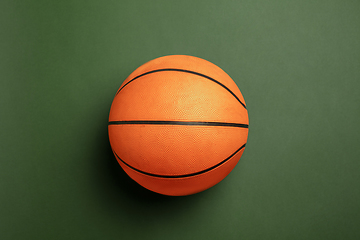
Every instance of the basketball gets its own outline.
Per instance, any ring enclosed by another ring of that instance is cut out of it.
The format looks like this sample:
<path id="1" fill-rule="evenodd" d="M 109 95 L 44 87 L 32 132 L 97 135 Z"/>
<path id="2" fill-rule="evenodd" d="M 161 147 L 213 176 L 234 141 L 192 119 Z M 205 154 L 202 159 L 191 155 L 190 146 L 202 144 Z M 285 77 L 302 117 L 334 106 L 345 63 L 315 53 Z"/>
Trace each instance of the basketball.
<path id="1" fill-rule="evenodd" d="M 127 174 L 140 185 L 150 190 L 164 195 L 179 196 L 194 194 L 206 190 L 223 180 L 234 168 L 243 154 L 247 140 L 249 123 L 246 105 L 243 97 L 235 82 L 221 68 L 210 62 L 197 57 L 182 55 L 171 55 L 154 59 L 144 64 L 131 73 L 117 91 L 112 103 L 109 116 L 108 130 L 110 144 L 115 157 L 120 165 Z"/>

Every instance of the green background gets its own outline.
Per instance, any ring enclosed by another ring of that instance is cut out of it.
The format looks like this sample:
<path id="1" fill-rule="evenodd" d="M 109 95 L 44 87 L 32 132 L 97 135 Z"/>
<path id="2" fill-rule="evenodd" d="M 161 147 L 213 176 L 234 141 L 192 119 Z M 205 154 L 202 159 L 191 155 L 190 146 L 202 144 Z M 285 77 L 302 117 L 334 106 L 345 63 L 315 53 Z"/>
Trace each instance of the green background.
<path id="1" fill-rule="evenodd" d="M 311 0 L 283 1 L 279 0 L 213 1 L 119 1 L 101 0 L 23 1 L 1 0 L 0 8 L 0 239 L 277 239 L 360 239 L 360 93 L 360 2 L 356 0 Z M 140 65 L 154 58 L 170 54 L 185 54 L 204 58 L 223 68 L 235 81 L 244 95 L 249 112 L 250 126 L 247 147 L 239 163 L 227 178 L 209 190 L 187 197 L 167 197 L 147 191 L 128 178 L 117 163 L 110 149 L 107 133 L 108 114 L 113 97 L 123 80 Z"/>

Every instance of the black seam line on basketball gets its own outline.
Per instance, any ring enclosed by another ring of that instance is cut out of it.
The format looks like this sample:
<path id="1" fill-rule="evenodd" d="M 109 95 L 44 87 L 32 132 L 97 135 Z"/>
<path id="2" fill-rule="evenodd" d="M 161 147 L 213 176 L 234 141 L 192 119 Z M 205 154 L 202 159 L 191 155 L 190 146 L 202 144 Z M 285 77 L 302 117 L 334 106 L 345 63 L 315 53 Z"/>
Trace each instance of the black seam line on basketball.
<path id="1" fill-rule="evenodd" d="M 233 123 L 223 122 L 211 122 L 191 121 L 163 121 L 143 120 L 138 120 L 133 121 L 109 121 L 108 125 L 135 125 L 139 124 L 154 125 L 178 125 L 199 126 L 218 126 L 231 127 L 248 128 L 248 124 Z"/>
<path id="2" fill-rule="evenodd" d="M 132 79 L 123 86 L 117 91 L 116 95 L 126 86 L 130 83 L 139 78 L 145 75 L 146 75 L 157 72 L 168 71 L 173 71 L 184 72 L 197 75 L 208 79 L 216 83 L 227 90 L 229 93 L 233 95 L 242 106 L 246 109 L 246 107 L 244 103 L 227 87 L 225 85 L 218 81 L 213 78 L 198 72 L 183 69 L 167 68 L 165 69 L 159 69 L 150 71 L 137 76 Z"/>
<path id="3" fill-rule="evenodd" d="M 127 163 L 120 158 L 115 151 L 113 151 L 116 157 L 123 163 L 130 168 L 140 173 L 150 176 L 162 178 L 183 178 L 190 177 L 202 174 L 214 169 L 219 166 L 225 163 L 226 162 L 242 149 L 245 147 L 246 143 L 244 144 L 232 154 L 224 160 L 213 166 L 204 170 L 188 174 L 180 175 L 163 175 L 155 174 L 143 171 L 132 166 Z"/>

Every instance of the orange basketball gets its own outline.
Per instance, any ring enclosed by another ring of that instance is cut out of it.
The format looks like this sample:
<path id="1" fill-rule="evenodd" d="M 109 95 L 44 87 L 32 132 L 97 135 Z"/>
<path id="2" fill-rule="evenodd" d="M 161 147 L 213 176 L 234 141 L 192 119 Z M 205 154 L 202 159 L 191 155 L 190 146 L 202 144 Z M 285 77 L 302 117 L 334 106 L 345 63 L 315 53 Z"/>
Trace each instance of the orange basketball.
<path id="1" fill-rule="evenodd" d="M 134 71 L 122 84 L 116 94 L 110 110 L 108 127 L 110 143 L 116 159 L 127 174 L 138 183 L 149 190 L 166 195 L 178 196 L 193 194 L 210 188 L 226 177 L 232 170 L 239 160 L 245 148 L 248 134 L 248 114 L 243 96 L 233 80 L 220 68 L 213 64 L 200 58 L 182 55 L 172 55 L 155 59 L 144 64 Z"/>

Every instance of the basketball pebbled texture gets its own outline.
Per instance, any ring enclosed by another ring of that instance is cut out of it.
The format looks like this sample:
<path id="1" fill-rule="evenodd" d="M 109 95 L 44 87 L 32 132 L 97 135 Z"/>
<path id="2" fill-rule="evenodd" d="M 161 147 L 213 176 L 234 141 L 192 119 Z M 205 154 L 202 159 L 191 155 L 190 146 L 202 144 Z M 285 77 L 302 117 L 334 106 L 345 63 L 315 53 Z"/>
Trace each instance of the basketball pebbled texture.
<path id="1" fill-rule="evenodd" d="M 210 62 L 196 57 L 180 55 L 171 55 L 152 60 L 139 67 L 123 82 L 116 94 L 110 110 L 108 127 L 110 144 L 117 160 L 126 173 L 142 186 L 157 193 L 176 196 L 193 194 L 208 189 L 219 182 L 228 175 L 238 162 L 245 148 L 248 134 L 248 114 L 243 96 L 233 80 L 220 68 Z"/>

